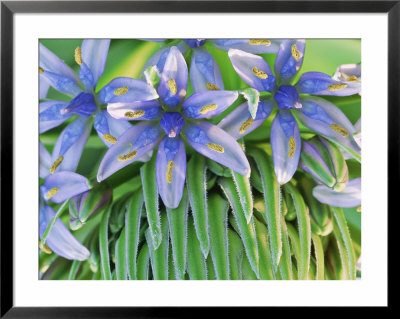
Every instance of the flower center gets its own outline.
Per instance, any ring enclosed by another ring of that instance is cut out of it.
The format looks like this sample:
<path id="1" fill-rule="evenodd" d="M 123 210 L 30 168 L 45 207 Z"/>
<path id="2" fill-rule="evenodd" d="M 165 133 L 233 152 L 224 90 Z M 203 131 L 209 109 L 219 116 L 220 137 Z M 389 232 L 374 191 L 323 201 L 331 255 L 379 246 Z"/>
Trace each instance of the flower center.
<path id="1" fill-rule="evenodd" d="M 169 137 L 173 138 L 177 136 L 180 132 L 185 122 L 183 118 L 179 112 L 166 112 L 163 117 L 160 121 L 160 124 L 163 129 L 165 133 Z"/>
<path id="2" fill-rule="evenodd" d="M 303 106 L 301 105 L 299 96 L 294 86 L 288 85 L 282 85 L 275 94 L 274 97 L 277 103 L 279 108 L 284 109 L 300 108 Z"/>

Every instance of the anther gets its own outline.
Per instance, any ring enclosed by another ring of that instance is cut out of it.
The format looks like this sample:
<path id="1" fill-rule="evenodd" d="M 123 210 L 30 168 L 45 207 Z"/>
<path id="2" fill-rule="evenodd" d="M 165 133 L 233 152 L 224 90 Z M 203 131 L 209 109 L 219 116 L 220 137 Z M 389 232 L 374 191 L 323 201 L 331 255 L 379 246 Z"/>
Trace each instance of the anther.
<path id="1" fill-rule="evenodd" d="M 81 48 L 79 47 L 78 46 L 75 50 L 75 62 L 79 65 L 81 65 L 83 63 L 82 58 Z"/>
<path id="2" fill-rule="evenodd" d="M 177 92 L 177 88 L 175 80 L 171 78 L 171 79 L 168 80 L 168 86 L 170 91 L 174 96 Z"/>
<path id="3" fill-rule="evenodd" d="M 334 83 L 336 84 L 332 84 L 328 86 L 328 90 L 330 91 L 334 91 L 341 90 L 347 87 L 347 84 L 345 83 Z"/>
<path id="4" fill-rule="evenodd" d="M 210 105 L 206 105 L 201 108 L 199 112 L 202 114 L 205 114 L 216 109 L 217 109 L 217 104 L 208 104 Z"/>
<path id="5" fill-rule="evenodd" d="M 346 81 L 351 82 L 360 82 L 360 81 L 357 76 L 353 75 L 352 75 L 348 77 L 347 77 Z"/>
<path id="6" fill-rule="evenodd" d="M 123 87 L 118 88 L 114 90 L 114 95 L 119 96 L 123 95 L 127 93 L 129 89 L 127 86 L 123 86 Z"/>
<path id="7" fill-rule="evenodd" d="M 252 73 L 256 76 L 261 79 L 266 79 L 268 78 L 268 74 L 263 71 L 258 69 L 257 67 L 253 67 L 252 69 Z"/>
<path id="8" fill-rule="evenodd" d="M 172 171 L 174 164 L 174 162 L 173 161 L 169 161 L 167 167 L 166 177 L 166 181 L 169 183 L 172 183 Z"/>
<path id="9" fill-rule="evenodd" d="M 127 154 L 118 156 L 118 160 L 121 161 L 128 161 L 135 158 L 137 155 L 137 151 L 135 150 L 133 151 L 132 151 Z"/>
<path id="10" fill-rule="evenodd" d="M 42 241 L 39 241 L 39 248 L 44 252 L 47 254 L 51 254 L 52 252 L 47 245 L 42 243 Z"/>
<path id="11" fill-rule="evenodd" d="M 45 194 L 45 199 L 49 200 L 50 199 L 59 191 L 59 188 L 57 187 L 55 187 L 51 189 Z"/>
<path id="12" fill-rule="evenodd" d="M 44 73 L 44 69 L 41 67 L 39 67 L 39 73 L 42 74 Z"/>
<path id="13" fill-rule="evenodd" d="M 220 145 L 213 143 L 208 143 L 206 144 L 208 148 L 216 152 L 220 153 L 224 153 L 224 147 L 223 147 Z"/>
<path id="14" fill-rule="evenodd" d="M 239 129 L 239 133 L 242 134 L 244 134 L 252 124 L 253 124 L 254 120 L 253 118 L 251 118 L 247 119 L 247 120 L 243 122 Z"/>
<path id="15" fill-rule="evenodd" d="M 137 110 L 135 111 L 129 111 L 124 114 L 125 117 L 131 119 L 135 119 L 143 116 L 144 114 L 145 116 L 145 111 L 141 110 Z"/>
<path id="16" fill-rule="evenodd" d="M 293 136 L 291 136 L 288 143 L 289 147 L 288 157 L 291 158 L 294 156 L 296 149 L 296 144 L 295 140 Z"/>
<path id="17" fill-rule="evenodd" d="M 348 137 L 349 135 L 348 131 L 344 128 L 341 126 L 337 124 L 332 124 L 330 125 L 329 125 L 332 130 L 340 134 L 344 137 Z"/>
<path id="18" fill-rule="evenodd" d="M 112 144 L 115 144 L 117 142 L 117 138 L 110 134 L 106 133 L 104 134 L 103 135 L 103 139 L 108 142 Z"/>
<path id="19" fill-rule="evenodd" d="M 269 46 L 271 45 L 271 41 L 270 40 L 262 39 L 250 39 L 249 42 L 250 45 L 262 45 Z"/>
<path id="20" fill-rule="evenodd" d="M 55 160 L 50 168 L 50 170 L 49 170 L 52 175 L 58 167 L 62 162 L 64 158 L 62 155 L 60 156 Z"/>
<path id="21" fill-rule="evenodd" d="M 207 83 L 206 86 L 207 89 L 210 90 L 220 90 L 220 88 L 216 86 L 217 85 L 211 83 Z"/>
<path id="22" fill-rule="evenodd" d="M 292 56 L 296 61 L 299 61 L 301 59 L 301 55 L 297 48 L 296 44 L 294 44 L 291 46 L 291 50 Z"/>

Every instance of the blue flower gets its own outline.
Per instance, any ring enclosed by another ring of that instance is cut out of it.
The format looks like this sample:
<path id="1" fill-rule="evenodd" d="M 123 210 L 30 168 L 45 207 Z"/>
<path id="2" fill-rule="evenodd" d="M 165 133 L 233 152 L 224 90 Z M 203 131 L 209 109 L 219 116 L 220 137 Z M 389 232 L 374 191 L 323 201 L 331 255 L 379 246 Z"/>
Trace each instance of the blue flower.
<path id="1" fill-rule="evenodd" d="M 96 87 L 98 80 L 104 71 L 110 40 L 84 40 L 81 47 L 77 47 L 75 51 L 75 61 L 80 67 L 79 74 L 77 74 L 53 53 L 40 43 L 40 65 L 39 69 L 40 79 L 40 98 L 45 98 L 47 94 L 47 89 L 51 86 L 72 99 L 68 102 L 64 101 L 47 100 L 40 102 L 39 128 L 41 134 L 61 124 L 72 117 L 77 117 L 72 122 L 68 124 L 59 137 L 53 150 L 52 163 L 52 172 L 65 170 L 70 171 L 75 170 L 93 125 L 99 136 L 108 147 L 127 129 L 132 126 L 127 122 L 118 121 L 111 117 L 105 110 L 105 104 L 113 97 L 118 97 L 118 92 L 130 90 L 129 95 L 137 94 L 140 99 L 151 99 L 157 97 L 155 90 L 142 81 L 126 78 L 124 82 L 112 82 L 110 87 L 117 85 L 115 92 L 101 91 L 96 94 Z"/>
<path id="2" fill-rule="evenodd" d="M 296 84 L 292 83 L 295 76 L 299 71 L 303 62 L 305 47 L 305 40 L 283 40 L 276 58 L 273 73 L 268 64 L 262 57 L 235 49 L 230 49 L 228 53 L 235 70 L 244 81 L 253 88 L 259 91 L 270 92 L 273 96 L 264 96 L 260 98 L 255 118 L 249 112 L 247 102 L 241 105 L 220 122 L 218 126 L 226 131 L 236 139 L 242 137 L 261 125 L 270 114 L 274 106 L 277 106 L 278 110 L 272 124 L 271 131 L 271 142 L 275 172 L 279 183 L 284 185 L 291 179 L 297 168 L 300 156 L 301 142 L 299 127 L 296 118 L 309 128 L 318 133 L 338 143 L 347 150 L 359 155 L 360 149 L 353 136 L 356 132 L 355 128 L 343 113 L 333 104 L 321 98 L 311 95 L 326 95 L 345 96 L 359 93 L 361 87 L 349 85 L 349 81 L 354 82 L 360 80 L 355 76 L 347 77 L 345 81 L 332 78 L 328 75 L 320 72 L 309 72 L 302 74 Z"/>
<path id="3" fill-rule="evenodd" d="M 186 174 L 186 156 L 185 145 L 182 138 L 198 152 L 222 164 L 243 175 L 249 176 L 250 167 L 246 157 L 240 145 L 227 133 L 213 124 L 200 120 L 218 115 L 229 107 L 239 97 L 237 92 L 219 90 L 195 93 L 185 100 L 188 80 L 188 72 L 186 63 L 182 54 L 177 47 L 171 47 L 166 58 L 158 87 L 159 101 L 129 102 L 123 103 L 119 102 L 108 104 L 108 110 L 111 115 L 119 119 L 130 120 L 145 120 L 126 131 L 106 153 L 99 167 L 97 178 L 99 182 L 103 180 L 125 166 L 139 159 L 158 145 L 156 164 L 156 174 L 159 193 L 167 207 L 176 208 L 181 200 Z"/>

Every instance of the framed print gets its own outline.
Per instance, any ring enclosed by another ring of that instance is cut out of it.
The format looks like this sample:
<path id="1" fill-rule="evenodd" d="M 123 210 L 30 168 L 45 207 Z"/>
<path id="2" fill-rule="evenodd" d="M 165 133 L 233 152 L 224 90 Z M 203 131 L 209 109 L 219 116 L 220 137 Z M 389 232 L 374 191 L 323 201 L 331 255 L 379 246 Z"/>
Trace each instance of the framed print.
<path id="1" fill-rule="evenodd" d="M 400 4 L 396 1 L 87 1 L 6 1 L 1 4 L 1 317 L 179 317 L 195 309 L 222 311 L 223 307 L 242 307 L 388 306 L 388 227 L 394 180 L 398 179 L 399 26 Z"/>

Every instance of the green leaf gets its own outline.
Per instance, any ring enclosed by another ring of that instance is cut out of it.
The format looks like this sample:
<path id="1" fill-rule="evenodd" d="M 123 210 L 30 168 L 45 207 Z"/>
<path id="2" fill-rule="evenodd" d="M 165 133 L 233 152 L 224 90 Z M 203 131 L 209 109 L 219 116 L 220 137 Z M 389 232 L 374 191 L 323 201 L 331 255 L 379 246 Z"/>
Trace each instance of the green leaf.
<path id="1" fill-rule="evenodd" d="M 290 242 L 291 251 L 293 251 L 294 256 L 296 260 L 297 265 L 300 265 L 301 257 L 301 251 L 299 235 L 295 227 L 290 223 L 286 223 L 288 235 Z M 295 278 L 297 279 L 297 268 L 293 263 L 293 273 Z"/>
<path id="2" fill-rule="evenodd" d="M 240 91 L 240 95 L 241 93 L 247 101 L 248 103 L 248 109 L 253 119 L 255 119 L 257 112 L 260 96 L 260 92 L 257 90 L 253 88 L 247 88 L 245 89 Z"/>
<path id="3" fill-rule="evenodd" d="M 128 204 L 127 210 L 125 216 L 125 234 L 126 260 L 126 264 L 128 274 L 130 279 L 136 279 L 136 260 L 138 251 L 140 231 L 141 223 L 140 225 L 141 216 L 143 208 L 144 201 L 143 196 L 143 192 L 141 189 L 135 192 Z"/>
<path id="4" fill-rule="evenodd" d="M 320 237 L 316 234 L 312 233 L 312 242 L 313 244 L 316 261 L 316 279 L 319 280 L 324 280 L 325 275 L 324 272 L 324 251 Z"/>
<path id="5" fill-rule="evenodd" d="M 298 277 L 301 281 L 307 279 L 307 275 L 309 270 L 310 265 L 311 247 L 311 227 L 309 213 L 304 201 L 302 197 L 297 188 L 290 183 L 286 183 L 284 186 L 285 190 L 289 193 L 292 198 L 295 207 L 298 225 L 298 229 L 300 240 L 300 260 L 298 260 Z"/>
<path id="6" fill-rule="evenodd" d="M 174 271 L 176 279 L 183 280 L 185 272 L 187 250 L 187 230 L 188 208 L 188 202 L 187 191 L 184 187 L 183 195 L 180 203 L 178 207 L 174 209 L 167 208 L 167 212 L 169 227 L 172 249 L 173 263 L 174 267 Z"/>
<path id="7" fill-rule="evenodd" d="M 108 242 L 108 224 L 112 206 L 109 207 L 109 208 L 103 215 L 100 226 L 99 238 L 99 242 L 101 262 L 101 271 L 103 280 L 111 280 L 112 278 L 111 273 L 110 262 L 110 258 Z"/>
<path id="8" fill-rule="evenodd" d="M 78 272 L 81 265 L 81 261 L 77 260 L 74 260 L 72 263 L 68 277 L 68 280 L 75 280 L 77 273 Z"/>
<path id="9" fill-rule="evenodd" d="M 356 260 L 351 238 L 345 217 L 342 208 L 336 207 L 330 207 L 333 213 L 334 219 L 334 230 L 335 236 L 338 241 L 341 237 L 341 243 L 344 245 L 345 249 L 344 253 L 346 254 L 348 264 L 347 271 L 347 275 L 348 279 L 352 280 L 356 280 Z M 339 250 L 340 252 L 340 247 Z"/>
<path id="10" fill-rule="evenodd" d="M 188 236 L 187 259 L 187 271 L 191 280 L 207 280 L 207 268 L 205 259 L 201 250 L 200 243 L 196 235 L 194 224 L 192 217 L 188 221 Z"/>
<path id="11" fill-rule="evenodd" d="M 272 258 L 270 253 L 271 251 L 269 245 L 268 231 L 266 226 L 256 219 L 254 219 L 255 223 L 255 227 L 257 235 L 258 249 L 260 257 L 260 264 L 259 268 L 260 274 L 260 279 L 266 280 L 270 280 L 274 279 L 273 265 Z"/>
<path id="12" fill-rule="evenodd" d="M 230 179 L 224 178 L 219 179 L 219 183 L 223 191 L 231 206 L 233 215 L 237 224 L 238 231 L 243 243 L 245 248 L 246 254 L 254 271 L 258 275 L 259 273 L 259 255 L 258 251 L 256 235 L 253 217 L 250 223 L 247 222 L 242 206 L 233 181 Z"/>
<path id="13" fill-rule="evenodd" d="M 206 162 L 207 168 L 216 175 L 224 177 L 232 177 L 231 170 L 224 166 L 223 166 L 208 158 L 207 157 Z"/>
<path id="14" fill-rule="evenodd" d="M 158 84 L 160 80 L 160 73 L 156 65 L 148 67 L 144 72 L 144 75 L 147 83 L 155 88 L 157 88 Z"/>
<path id="15" fill-rule="evenodd" d="M 212 260 L 215 268 L 215 272 L 217 280 L 225 280 L 229 279 L 229 269 L 228 246 L 227 220 L 227 216 L 229 208 L 229 203 L 216 194 L 212 194 L 209 198 L 208 203 L 210 220 L 209 218 L 211 253 Z"/>
<path id="16" fill-rule="evenodd" d="M 290 246 L 289 239 L 289 237 L 287 228 L 286 223 L 284 218 L 281 218 L 282 240 L 282 253 L 281 260 L 279 266 L 279 270 L 281 277 L 281 279 L 286 280 L 293 280 L 293 271 Z"/>
<path id="17" fill-rule="evenodd" d="M 217 280 L 217 278 L 214 269 L 213 262 L 210 255 L 207 259 L 206 262 L 207 268 L 208 274 L 207 272 L 208 280 Z"/>
<path id="18" fill-rule="evenodd" d="M 240 198 L 241 204 L 246 217 L 247 223 L 249 223 L 252 217 L 253 213 L 253 199 L 250 182 L 249 178 L 233 171 L 232 172 L 232 177 L 236 187 L 238 194 Z"/>
<path id="19" fill-rule="evenodd" d="M 126 280 L 127 278 L 126 263 L 128 262 L 125 260 L 126 254 L 126 243 L 125 228 L 124 228 L 121 233 L 115 245 L 115 262 L 116 276 L 117 280 Z"/>
<path id="20" fill-rule="evenodd" d="M 266 217 L 269 235 L 270 244 L 274 270 L 276 273 L 282 252 L 282 244 L 280 220 L 281 216 L 280 207 L 280 187 L 275 175 L 271 161 L 271 159 L 261 149 L 253 148 L 247 152 L 255 161 L 261 178 L 266 211 Z"/>
<path id="21" fill-rule="evenodd" d="M 202 155 L 195 153 L 188 162 L 187 169 L 187 177 L 186 175 L 187 182 L 188 194 L 189 198 L 197 236 L 200 242 L 202 252 L 205 257 L 208 255 L 209 251 L 208 218 L 208 210 L 206 196 L 207 196 L 206 189 L 207 185 L 206 180 L 206 163 L 205 159 Z"/>
<path id="22" fill-rule="evenodd" d="M 241 239 L 240 238 L 237 233 L 230 229 L 228 229 L 229 252 L 228 256 L 229 258 L 230 280 L 242 280 L 242 266 L 244 251 Z"/>
<path id="23" fill-rule="evenodd" d="M 152 238 L 152 244 L 155 250 L 160 246 L 162 239 L 160 220 L 159 205 L 158 187 L 156 181 L 156 169 L 155 165 L 156 161 L 156 156 L 157 152 L 154 152 L 152 159 L 141 167 L 140 171 L 143 188 L 143 192 L 145 205 L 147 214 L 147 218 L 149 225 L 149 231 Z"/>
<path id="24" fill-rule="evenodd" d="M 168 222 L 166 214 L 162 214 L 161 221 L 161 233 L 162 237 L 161 240 L 161 244 L 156 248 L 153 242 L 153 237 L 151 236 L 150 229 L 147 230 L 145 234 L 146 240 L 149 247 L 151 263 L 152 268 L 153 276 L 155 280 L 168 280 L 168 265 L 169 243 L 169 237 Z"/>
<path id="25" fill-rule="evenodd" d="M 138 254 L 136 271 L 136 278 L 139 280 L 146 280 L 150 279 L 150 254 L 148 244 L 145 242 Z"/>

